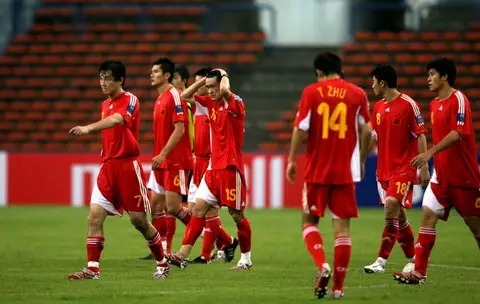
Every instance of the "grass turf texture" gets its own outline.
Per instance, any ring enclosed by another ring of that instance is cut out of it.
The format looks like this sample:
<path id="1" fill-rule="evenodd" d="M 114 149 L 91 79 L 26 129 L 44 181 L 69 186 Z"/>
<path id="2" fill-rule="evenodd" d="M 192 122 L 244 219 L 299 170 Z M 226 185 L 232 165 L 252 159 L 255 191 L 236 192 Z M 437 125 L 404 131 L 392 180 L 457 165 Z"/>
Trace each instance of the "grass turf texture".
<path id="1" fill-rule="evenodd" d="M 141 235 L 131 227 L 127 216 L 108 218 L 105 225 L 106 240 L 101 262 L 101 280 L 71 281 L 64 279 L 67 273 L 77 271 L 85 266 L 85 242 L 88 208 L 77 209 L 66 207 L 0 207 L 0 303 L 225 303 L 312 303 L 316 301 L 311 290 L 316 269 L 304 246 L 301 235 L 300 212 L 296 210 L 247 210 L 253 232 L 253 267 L 250 271 L 234 272 L 227 269 L 232 265 L 214 261 L 208 265 L 190 265 L 185 271 L 172 267 L 171 275 L 167 280 L 157 281 L 151 278 L 154 267 L 153 262 L 136 259 L 149 253 Z M 368 275 L 363 273 L 363 267 L 375 260 L 384 223 L 382 209 L 362 209 L 360 218 L 352 221 L 352 257 L 346 283 L 344 303 L 480 303 L 480 266 L 479 251 L 472 236 L 460 217 L 454 213 L 447 224 L 440 222 L 437 228 L 437 241 L 430 260 L 431 264 L 426 285 L 422 286 L 399 285 L 392 280 L 391 272 L 402 269 L 406 261 L 398 245 L 394 249 L 385 274 Z M 333 261 L 332 235 L 329 218 L 325 218 L 320 225 L 325 242 L 326 253 L 331 266 Z M 409 212 L 410 221 L 416 233 L 419 227 L 421 211 L 417 209 Z M 221 214 L 225 226 L 229 232 L 235 232 L 235 226 L 224 209 Z M 178 248 L 184 228 L 178 221 L 174 248 Z M 190 258 L 195 258 L 198 254 L 201 243 L 199 239 Z M 238 260 L 239 254 L 238 250 L 234 262 Z"/>

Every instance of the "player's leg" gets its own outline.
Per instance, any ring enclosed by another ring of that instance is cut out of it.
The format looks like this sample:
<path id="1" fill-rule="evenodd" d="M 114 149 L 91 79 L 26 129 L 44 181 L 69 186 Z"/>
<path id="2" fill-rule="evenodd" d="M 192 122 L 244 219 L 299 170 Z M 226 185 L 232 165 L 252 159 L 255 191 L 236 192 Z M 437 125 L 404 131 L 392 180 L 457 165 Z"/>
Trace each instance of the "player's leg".
<path id="1" fill-rule="evenodd" d="M 403 251 L 405 256 L 408 261 L 404 267 L 402 271 L 407 272 L 414 270 L 415 264 L 415 250 L 414 235 L 413 230 L 408 221 L 406 210 L 405 208 L 401 208 L 399 216 L 399 225 L 397 237 L 397 240 Z"/>
<path id="2" fill-rule="evenodd" d="M 344 185 L 331 186 L 331 199 L 329 203 L 329 207 L 332 219 L 333 229 L 335 239 L 334 248 L 334 266 L 332 296 L 335 299 L 343 297 L 343 288 L 351 256 L 351 249 L 352 243 L 350 233 L 350 219 L 358 217 L 358 210 L 356 202 L 355 189 L 354 184 L 348 184 Z"/>
<path id="3" fill-rule="evenodd" d="M 325 186 L 309 184 L 305 183 L 303 188 L 302 201 L 302 232 L 305 245 L 317 268 L 314 286 L 314 295 L 319 298 L 323 298 L 327 293 L 327 288 L 331 275 L 331 269 L 326 259 L 323 244 L 323 238 L 318 228 L 319 218 L 324 216 L 324 211 L 328 203 L 328 187 Z"/>
<path id="4" fill-rule="evenodd" d="M 477 245 L 479 248 L 480 250 L 480 216 L 465 216 L 464 219 L 465 224 L 468 226 L 474 237 L 477 243 Z"/>
<path id="5" fill-rule="evenodd" d="M 148 222 L 145 212 L 131 211 L 129 213 L 131 223 L 143 236 L 147 242 L 148 247 L 149 247 L 157 265 L 156 270 L 152 276 L 156 279 L 162 279 L 166 278 L 169 274 L 170 268 L 164 255 L 161 240 L 160 234 L 159 233 L 152 224 Z"/>
<path id="6" fill-rule="evenodd" d="M 87 253 L 87 267 L 80 271 L 75 273 L 70 274 L 66 277 L 73 280 L 80 279 L 99 279 L 100 275 L 100 268 L 99 264 L 101 255 L 104 245 L 104 234 L 103 225 L 107 215 L 112 214 L 120 215 L 120 213 L 112 203 L 114 201 L 112 189 L 110 187 L 109 176 L 109 165 L 105 164 L 100 171 L 93 189 L 91 197 L 90 209 L 88 219 L 88 229 L 86 245 Z"/>
<path id="7" fill-rule="evenodd" d="M 152 220 L 152 224 L 159 233 L 161 238 L 162 243 L 162 247 L 165 251 L 167 248 L 167 228 L 166 209 L 164 183 L 164 170 L 157 170 L 155 171 L 151 171 L 147 184 L 147 188 L 151 191 L 151 196 L 150 200 Z M 139 259 L 149 260 L 153 260 L 154 256 L 150 253 L 149 254 Z"/>
<path id="8" fill-rule="evenodd" d="M 415 247 L 415 270 L 410 272 L 395 272 L 393 275 L 395 280 L 399 281 L 406 284 L 424 284 L 426 277 L 428 261 L 436 239 L 436 225 L 439 219 L 447 220 L 451 206 L 451 204 L 447 202 L 448 198 L 446 190 L 439 184 L 430 182 L 424 194 L 422 205 L 422 219 Z"/>

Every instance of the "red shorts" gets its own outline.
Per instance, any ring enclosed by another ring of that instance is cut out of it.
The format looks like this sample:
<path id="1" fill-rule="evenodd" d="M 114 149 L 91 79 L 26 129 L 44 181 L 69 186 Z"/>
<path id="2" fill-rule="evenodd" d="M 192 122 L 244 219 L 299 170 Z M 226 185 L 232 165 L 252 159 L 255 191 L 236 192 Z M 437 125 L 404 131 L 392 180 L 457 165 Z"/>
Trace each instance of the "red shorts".
<path id="1" fill-rule="evenodd" d="M 246 185 L 244 177 L 236 168 L 232 167 L 231 168 L 223 169 L 207 170 L 202 180 L 196 193 L 196 198 L 200 198 L 217 207 L 226 206 L 235 210 L 243 210 L 246 206 Z"/>
<path id="2" fill-rule="evenodd" d="M 180 170 L 161 169 L 152 171 L 147 185 L 149 189 L 150 189 L 158 194 L 165 194 L 165 191 L 170 191 L 178 193 L 182 195 L 187 195 L 190 175 L 190 170 Z"/>
<path id="3" fill-rule="evenodd" d="M 145 181 L 142 167 L 138 160 L 111 160 L 102 164 L 95 186 L 92 193 L 91 204 L 98 204 L 111 214 L 121 215 L 125 209 L 127 211 L 142 212 L 149 211 L 150 206 L 145 185 Z"/>
<path id="4" fill-rule="evenodd" d="M 209 165 L 210 158 L 203 158 L 197 157 L 195 160 L 192 182 L 197 186 L 199 185 L 202 178 Z"/>
<path id="5" fill-rule="evenodd" d="M 333 218 L 338 218 L 345 219 L 358 217 L 358 210 L 356 201 L 355 188 L 355 184 L 333 185 L 329 185 L 306 183 L 305 182 L 303 190 L 303 196 L 302 203 L 304 212 L 316 216 L 323 217 L 327 205 Z"/>
<path id="6" fill-rule="evenodd" d="M 388 197 L 392 197 L 399 201 L 402 206 L 407 209 L 412 207 L 413 186 L 414 186 L 410 178 L 405 177 L 397 176 L 387 181 L 378 181 L 379 185 L 378 190 L 382 205 L 385 204 L 385 199 Z"/>
<path id="7" fill-rule="evenodd" d="M 454 207 L 462 217 L 471 216 L 480 216 L 480 189 L 476 188 L 470 188 L 451 186 L 444 186 L 444 185 L 431 182 L 425 192 L 423 202 L 423 206 L 426 206 L 437 213 L 442 220 L 447 220 L 452 207 Z"/>

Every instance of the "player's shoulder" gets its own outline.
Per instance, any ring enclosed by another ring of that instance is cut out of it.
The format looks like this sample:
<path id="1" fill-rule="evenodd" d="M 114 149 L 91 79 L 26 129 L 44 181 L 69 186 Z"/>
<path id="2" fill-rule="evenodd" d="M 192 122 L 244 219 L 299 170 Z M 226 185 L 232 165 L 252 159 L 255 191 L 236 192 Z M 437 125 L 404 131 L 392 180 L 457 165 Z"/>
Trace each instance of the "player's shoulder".
<path id="1" fill-rule="evenodd" d="M 463 92 L 459 90 L 455 90 L 451 95 L 450 98 L 460 103 L 464 103 L 469 102 L 468 98 L 467 97 Z"/>
<path id="2" fill-rule="evenodd" d="M 119 98 L 124 101 L 125 101 L 129 103 L 135 104 L 135 103 L 139 102 L 139 100 L 137 96 L 132 93 L 128 91 L 124 91 Z"/>
<path id="3" fill-rule="evenodd" d="M 230 98 L 235 101 L 239 102 L 243 102 L 243 98 L 239 95 L 233 92 L 231 92 L 231 94 Z"/>
<path id="4" fill-rule="evenodd" d="M 175 100 L 180 100 L 181 90 L 173 86 L 169 88 L 167 92 L 168 92 L 168 96 L 174 99 Z"/>
<path id="5" fill-rule="evenodd" d="M 378 100 L 374 103 L 373 108 L 375 110 L 380 108 L 384 106 L 385 104 L 386 99 L 384 98 L 382 98 Z"/>
<path id="6" fill-rule="evenodd" d="M 367 95 L 366 94 L 364 90 L 364 89 L 357 85 L 349 81 L 343 80 L 343 83 L 344 87 L 348 89 L 349 91 L 363 95 Z"/>
<path id="7" fill-rule="evenodd" d="M 399 97 L 398 95 L 398 100 L 404 105 L 408 107 L 411 107 L 415 109 L 419 107 L 418 106 L 415 100 L 408 95 L 404 93 L 400 93 Z"/>

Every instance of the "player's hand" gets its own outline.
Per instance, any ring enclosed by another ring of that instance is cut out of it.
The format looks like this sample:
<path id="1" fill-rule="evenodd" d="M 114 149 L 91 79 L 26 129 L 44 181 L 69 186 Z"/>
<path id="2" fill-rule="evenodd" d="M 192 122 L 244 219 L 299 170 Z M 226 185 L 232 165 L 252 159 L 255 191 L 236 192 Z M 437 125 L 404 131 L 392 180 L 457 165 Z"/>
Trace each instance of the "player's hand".
<path id="1" fill-rule="evenodd" d="M 166 158 L 162 153 L 160 153 L 152 159 L 152 170 L 157 170 L 159 168 L 160 164 L 164 162 Z"/>
<path id="2" fill-rule="evenodd" d="M 360 166 L 361 172 L 361 179 L 363 179 L 365 175 L 365 163 L 361 163 L 361 168 Z"/>
<path id="3" fill-rule="evenodd" d="M 422 153 L 413 158 L 410 162 L 411 165 L 417 168 L 421 168 L 425 165 L 429 163 L 428 162 L 432 156 L 430 152 L 428 151 L 423 153 Z"/>
<path id="4" fill-rule="evenodd" d="M 226 71 L 220 68 L 217 68 L 213 70 L 216 70 L 220 72 L 222 76 L 224 75 L 228 75 Z"/>
<path id="5" fill-rule="evenodd" d="M 423 188 L 427 187 L 428 183 L 430 179 L 430 174 L 428 168 L 428 166 L 423 166 L 420 170 L 420 174 L 419 179 L 420 183 Z"/>
<path id="6" fill-rule="evenodd" d="M 288 182 L 292 184 L 294 184 L 294 181 L 296 177 L 297 170 L 297 166 L 295 162 L 289 162 L 287 166 L 286 173 L 286 177 Z"/>
<path id="7" fill-rule="evenodd" d="M 80 136 L 85 135 L 89 133 L 89 128 L 85 126 L 75 126 L 69 130 L 69 134 L 75 135 L 76 136 Z"/>

